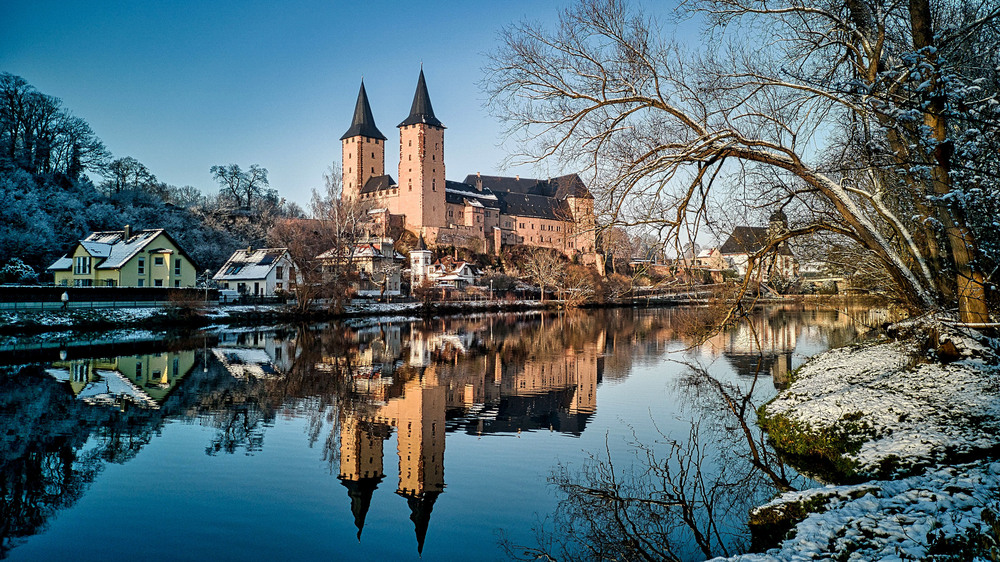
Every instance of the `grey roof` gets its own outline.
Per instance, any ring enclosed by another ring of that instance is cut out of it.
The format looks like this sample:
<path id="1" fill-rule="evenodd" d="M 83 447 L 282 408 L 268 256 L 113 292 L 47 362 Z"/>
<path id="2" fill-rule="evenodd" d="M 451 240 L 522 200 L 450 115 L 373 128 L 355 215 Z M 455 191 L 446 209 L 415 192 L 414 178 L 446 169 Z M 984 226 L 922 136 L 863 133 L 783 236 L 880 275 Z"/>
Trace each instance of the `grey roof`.
<path id="1" fill-rule="evenodd" d="M 423 71 L 421 68 L 409 116 L 397 126 L 400 127 L 418 124 L 424 124 L 444 128 L 443 124 L 435 117 L 427 89 Z"/>
<path id="2" fill-rule="evenodd" d="M 418 238 L 417 243 L 413 250 L 420 251 L 427 251 L 427 245 L 421 232 Z"/>
<path id="3" fill-rule="evenodd" d="M 380 176 L 374 176 L 368 179 L 360 191 L 360 193 L 368 193 L 387 190 L 398 186 L 396 182 L 390 175 L 382 175 Z"/>
<path id="4" fill-rule="evenodd" d="M 124 231 L 107 231 L 93 232 L 79 242 L 90 255 L 103 260 L 95 267 L 99 269 L 119 269 L 137 253 L 142 250 L 161 234 L 171 241 L 175 246 L 180 247 L 163 229 L 147 229 L 132 232 L 128 239 L 124 241 Z M 75 244 L 70 252 L 53 263 L 48 269 L 53 271 L 71 269 L 73 260 L 68 256 L 75 252 Z M 190 257 L 182 250 L 183 255 L 190 261 Z"/>
<path id="5" fill-rule="evenodd" d="M 769 240 L 768 229 L 764 227 L 736 226 L 727 240 L 720 248 L 721 254 L 751 254 L 759 251 L 767 245 Z M 787 244 L 783 243 L 778 248 L 778 253 L 782 255 L 793 255 Z"/>
<path id="6" fill-rule="evenodd" d="M 348 130 L 341 138 L 342 140 L 356 136 L 386 140 L 388 139 L 377 128 L 367 96 L 363 81 L 362 82 L 360 88 L 351 126 Z"/>
<path id="7" fill-rule="evenodd" d="M 463 205 L 470 204 L 474 206 L 481 206 L 496 209 L 500 209 L 500 203 L 498 197 L 490 190 L 486 189 L 479 191 L 475 186 L 465 183 L 450 181 L 446 181 L 446 202 L 452 204 Z"/>
<path id="8" fill-rule="evenodd" d="M 465 177 L 464 183 L 474 185 L 480 180 L 484 189 L 488 188 L 494 192 L 518 193 L 532 195 L 539 195 L 561 199 L 571 197 L 592 199 L 593 197 L 578 174 L 570 174 L 554 178 L 541 179 L 495 176 L 484 176 L 472 174 Z"/>
<path id="9" fill-rule="evenodd" d="M 501 193 L 497 194 L 501 202 L 501 212 L 507 215 L 567 221 L 572 219 L 571 211 L 565 201 L 542 195 L 511 193 Z"/>
<path id="10" fill-rule="evenodd" d="M 277 264 L 282 256 L 287 253 L 287 248 L 263 248 L 261 249 L 245 249 L 237 250 L 212 278 L 218 280 L 243 280 L 264 279 Z"/>

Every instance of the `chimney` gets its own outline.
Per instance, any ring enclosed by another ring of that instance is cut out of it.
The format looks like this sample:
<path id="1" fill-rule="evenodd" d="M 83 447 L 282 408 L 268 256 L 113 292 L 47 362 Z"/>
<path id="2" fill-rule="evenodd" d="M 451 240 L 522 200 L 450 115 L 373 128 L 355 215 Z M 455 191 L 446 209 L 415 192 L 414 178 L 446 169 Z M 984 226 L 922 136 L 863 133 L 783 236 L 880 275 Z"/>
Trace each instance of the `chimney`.
<path id="1" fill-rule="evenodd" d="M 123 231 L 123 242 L 127 242 L 131 237 L 131 226 L 129 225 L 125 225 Z"/>
<path id="2" fill-rule="evenodd" d="M 476 175 L 477 177 L 475 184 L 476 189 L 481 192 L 482 190 L 482 184 L 481 175 L 478 171 Z"/>
<path id="3" fill-rule="evenodd" d="M 515 177 L 518 182 L 520 180 L 520 176 L 518 175 L 515 176 Z"/>

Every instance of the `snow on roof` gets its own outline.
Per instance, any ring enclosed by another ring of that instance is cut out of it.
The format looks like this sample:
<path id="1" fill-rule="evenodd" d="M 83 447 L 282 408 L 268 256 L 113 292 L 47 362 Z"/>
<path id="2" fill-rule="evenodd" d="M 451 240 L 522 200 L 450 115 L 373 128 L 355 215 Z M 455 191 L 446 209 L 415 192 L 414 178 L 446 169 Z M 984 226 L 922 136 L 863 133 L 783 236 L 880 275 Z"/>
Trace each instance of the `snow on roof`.
<path id="1" fill-rule="evenodd" d="M 237 250 L 212 278 L 216 280 L 247 280 L 264 279 L 286 253 L 287 248 L 262 248 L 257 250 L 247 249 Z"/>
<path id="2" fill-rule="evenodd" d="M 112 249 L 112 245 L 110 244 L 98 242 L 92 242 L 84 240 L 80 243 L 90 255 L 94 257 L 106 258 L 110 256 Z"/>
<path id="3" fill-rule="evenodd" d="M 100 378 L 87 384 L 77 395 L 79 399 L 92 404 L 113 404 L 120 398 L 125 398 L 140 406 L 152 409 L 158 409 L 159 405 L 147 393 L 137 386 L 123 374 L 117 371 L 105 370 L 96 370 Z"/>
<path id="4" fill-rule="evenodd" d="M 50 265 L 47 269 L 51 271 L 58 270 L 68 270 L 72 268 L 73 262 L 72 258 L 67 256 L 63 256 L 55 261 L 52 265 Z"/>
<path id="5" fill-rule="evenodd" d="M 246 379 L 251 377 L 261 379 L 274 378 L 282 374 L 273 364 L 271 358 L 264 349 L 256 348 L 237 348 L 223 347 L 212 349 L 213 354 L 233 376 L 239 379 Z"/>
<path id="6" fill-rule="evenodd" d="M 134 232 L 128 240 L 123 240 L 125 231 L 105 231 L 93 232 L 79 242 L 91 256 L 104 259 L 95 268 L 100 269 L 118 269 L 126 263 L 137 253 L 159 236 L 162 233 L 166 232 L 162 229 L 148 229 Z M 68 255 L 64 255 L 50 266 L 48 270 L 66 270 L 72 268 L 72 258 Z"/>
<path id="7" fill-rule="evenodd" d="M 96 267 L 100 269 L 118 269 L 149 244 L 165 230 L 162 229 L 148 229 L 135 232 L 128 240 L 123 240 L 125 231 L 116 231 L 94 232 L 81 241 L 81 245 L 91 242 L 109 245 L 110 251 L 106 259 Z"/>

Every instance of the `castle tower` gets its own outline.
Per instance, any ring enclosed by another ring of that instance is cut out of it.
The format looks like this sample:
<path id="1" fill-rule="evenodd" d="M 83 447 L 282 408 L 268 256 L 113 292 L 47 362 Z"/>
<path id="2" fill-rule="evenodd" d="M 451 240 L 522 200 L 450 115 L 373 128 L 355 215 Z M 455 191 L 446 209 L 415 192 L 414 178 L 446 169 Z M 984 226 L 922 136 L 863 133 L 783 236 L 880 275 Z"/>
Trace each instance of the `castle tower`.
<path id="1" fill-rule="evenodd" d="M 406 227 L 420 232 L 425 227 L 445 227 L 445 197 L 444 126 L 434 115 L 423 73 L 421 69 L 409 116 L 398 125 L 400 132 L 400 155 L 399 172 L 400 212 L 406 216 Z"/>
<path id="2" fill-rule="evenodd" d="M 351 126 L 341 138 L 342 148 L 343 197 L 350 199 L 356 198 L 365 184 L 370 178 L 384 175 L 385 142 L 386 138 L 376 126 L 367 96 L 363 81 L 362 81 Z"/>

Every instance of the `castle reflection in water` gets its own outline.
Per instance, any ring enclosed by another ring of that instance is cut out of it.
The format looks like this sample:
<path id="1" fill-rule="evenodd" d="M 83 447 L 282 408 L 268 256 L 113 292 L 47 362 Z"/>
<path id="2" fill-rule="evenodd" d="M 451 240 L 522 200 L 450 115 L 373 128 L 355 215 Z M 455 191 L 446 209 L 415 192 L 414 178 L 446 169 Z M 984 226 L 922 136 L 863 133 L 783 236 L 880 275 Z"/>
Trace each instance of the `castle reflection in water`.
<path id="1" fill-rule="evenodd" d="M 407 504 L 421 552 L 436 499 L 445 491 L 446 433 L 459 432 L 482 435 L 543 430 L 580 436 L 598 409 L 597 391 L 602 382 L 626 378 L 638 361 L 655 366 L 668 350 L 682 350 L 714 360 L 723 357 L 740 376 L 771 375 L 777 388 L 786 384 L 800 339 L 819 334 L 832 347 L 853 340 L 857 323 L 877 326 L 885 320 L 880 311 L 845 312 L 778 308 L 752 315 L 749 320 L 703 341 L 690 336 L 703 321 L 704 312 L 687 309 L 577 312 L 557 315 L 503 315 L 426 321 L 386 322 L 355 329 L 343 325 L 273 333 L 232 331 L 206 338 L 201 347 L 103 359 L 60 360 L 50 363 L 47 374 L 67 384 L 76 398 L 97 406 L 133 407 L 155 410 L 168 403 L 169 407 L 154 418 L 158 424 L 166 416 L 198 416 L 198 420 L 244 415 L 244 439 L 259 444 L 267 421 L 293 401 L 319 397 L 334 419 L 325 455 L 335 464 L 337 477 L 347 491 L 359 540 L 374 495 L 386 478 L 386 444 L 395 436 L 398 477 L 394 490 Z M 239 436 L 225 436 L 217 449 L 231 451 Z M 215 421 L 216 428 L 234 424 Z"/>

